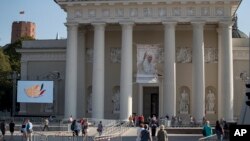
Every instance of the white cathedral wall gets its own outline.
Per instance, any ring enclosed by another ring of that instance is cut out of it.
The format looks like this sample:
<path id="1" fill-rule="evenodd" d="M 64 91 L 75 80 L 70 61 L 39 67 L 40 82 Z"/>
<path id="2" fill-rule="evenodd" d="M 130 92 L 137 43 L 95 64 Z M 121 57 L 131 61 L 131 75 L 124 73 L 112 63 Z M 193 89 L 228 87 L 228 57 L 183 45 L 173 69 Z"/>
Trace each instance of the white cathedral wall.
<path id="1" fill-rule="evenodd" d="M 105 93 L 105 118 L 119 118 L 119 114 L 112 111 L 112 103 L 111 99 L 112 95 L 112 90 L 114 86 L 120 86 L 120 63 L 112 63 L 110 60 L 110 48 L 121 48 L 121 30 L 119 26 L 114 25 L 115 28 L 112 31 L 112 26 L 107 26 L 105 34 Z M 161 25 L 156 28 L 151 28 L 155 26 L 147 25 L 134 25 L 133 38 L 133 74 L 136 74 L 137 70 L 136 65 L 136 52 L 137 54 L 136 44 L 160 44 L 160 47 L 163 47 L 164 38 L 163 33 L 164 28 Z M 177 112 L 178 115 L 178 101 L 180 93 L 180 87 L 185 86 L 189 88 L 191 93 L 190 98 L 192 94 L 192 63 L 176 63 L 176 89 L 177 98 L 176 96 Z M 181 25 L 177 25 L 176 36 L 176 48 L 186 47 L 191 48 L 192 46 L 192 30 L 191 26 Z M 216 90 L 216 95 L 218 90 L 217 86 L 218 70 L 218 63 L 205 64 L 205 75 L 206 79 L 205 86 L 213 86 Z M 205 47 L 217 48 L 217 34 L 216 29 L 213 25 L 211 29 L 210 25 L 204 32 L 205 42 Z M 138 98 L 139 86 L 135 83 L 135 79 L 133 75 L 133 112 L 138 113 Z M 92 86 L 92 63 L 86 63 L 86 87 Z M 89 31 L 86 35 L 86 48 L 93 48 L 93 31 Z M 217 114 L 215 115 L 207 115 L 212 118 L 217 118 Z M 160 66 L 158 71 L 163 72 L 162 66 Z M 87 117 L 91 117 L 90 113 L 86 112 Z M 149 27 L 146 31 L 144 27 Z M 192 109 L 192 107 L 189 108 Z"/>
<path id="2" fill-rule="evenodd" d="M 242 106 L 245 105 L 244 97 L 246 96 L 245 94 L 246 90 L 245 83 L 240 77 L 240 73 L 242 72 L 246 72 L 248 75 L 249 67 L 249 61 L 247 60 L 234 60 L 233 64 L 234 66 L 234 102 L 234 116 L 237 120 L 239 118 L 241 110 L 242 110 Z"/>

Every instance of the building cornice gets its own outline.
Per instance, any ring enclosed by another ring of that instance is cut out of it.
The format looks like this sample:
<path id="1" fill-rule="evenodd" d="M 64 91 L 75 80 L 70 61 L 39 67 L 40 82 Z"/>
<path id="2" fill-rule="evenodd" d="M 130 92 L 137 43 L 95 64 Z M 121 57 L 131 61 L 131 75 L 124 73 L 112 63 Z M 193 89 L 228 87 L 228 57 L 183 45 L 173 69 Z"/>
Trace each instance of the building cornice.
<path id="1" fill-rule="evenodd" d="M 174 20 L 178 22 L 183 23 L 200 20 L 210 23 L 216 23 L 220 21 L 231 21 L 233 15 L 237 9 L 240 3 L 240 0 L 176 0 L 125 0 L 55 0 L 67 13 L 67 22 L 74 22 L 87 24 L 88 23 L 92 23 L 97 21 L 101 21 L 107 23 L 118 23 L 125 20 L 133 21 L 135 23 L 160 23 L 163 21 L 169 21 Z"/>
<path id="2" fill-rule="evenodd" d="M 47 49 L 49 48 L 44 49 L 40 48 L 26 48 L 24 49 L 17 49 L 17 53 L 18 52 L 22 54 L 21 60 L 22 62 L 37 61 L 64 61 L 66 60 L 66 56 L 65 55 L 66 49 L 57 49 L 53 48 Z"/>

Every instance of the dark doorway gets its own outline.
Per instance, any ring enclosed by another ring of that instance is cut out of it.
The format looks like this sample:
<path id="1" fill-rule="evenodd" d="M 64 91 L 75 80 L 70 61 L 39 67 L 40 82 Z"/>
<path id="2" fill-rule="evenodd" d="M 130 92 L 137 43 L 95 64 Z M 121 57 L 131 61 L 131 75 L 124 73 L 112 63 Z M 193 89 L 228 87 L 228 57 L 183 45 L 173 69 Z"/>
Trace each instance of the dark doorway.
<path id="1" fill-rule="evenodd" d="M 145 118 L 145 119 L 149 117 L 149 116 L 152 117 L 152 115 L 156 115 L 158 118 L 159 112 L 159 88 L 158 86 L 156 87 L 143 87 L 143 114 Z"/>
<path id="2" fill-rule="evenodd" d="M 157 93 L 152 93 L 151 96 L 151 116 L 154 115 L 158 116 L 159 106 L 159 94 Z"/>

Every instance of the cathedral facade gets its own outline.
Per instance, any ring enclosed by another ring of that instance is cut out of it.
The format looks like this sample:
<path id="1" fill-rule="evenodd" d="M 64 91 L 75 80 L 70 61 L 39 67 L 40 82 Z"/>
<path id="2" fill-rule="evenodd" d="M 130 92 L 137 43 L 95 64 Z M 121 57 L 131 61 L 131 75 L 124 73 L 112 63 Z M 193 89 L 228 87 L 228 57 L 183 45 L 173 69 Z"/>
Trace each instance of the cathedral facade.
<path id="1" fill-rule="evenodd" d="M 224 117 L 228 121 L 232 121 L 239 116 L 244 96 L 243 89 L 244 83 L 239 75 L 242 71 L 248 73 L 248 48 L 247 39 L 232 39 L 233 18 L 240 4 L 240 0 L 181 0 L 177 1 L 167 0 L 123 0 L 119 1 L 109 0 L 54 0 L 67 14 L 67 20 L 66 24 L 68 35 L 66 40 L 51 40 L 23 41 L 23 48 L 18 51 L 22 53 L 21 72 L 22 80 L 54 80 L 54 101 L 52 105 L 44 104 L 33 104 L 21 103 L 21 112 L 33 114 L 40 108 L 40 114 L 52 107 L 46 114 L 53 114 L 65 117 L 85 117 L 128 120 L 129 116 L 133 114 L 148 116 L 156 115 L 160 117 L 181 115 L 186 116 L 193 115 L 199 122 L 205 116 L 212 120 Z M 50 77 L 56 75 L 61 77 Z"/>

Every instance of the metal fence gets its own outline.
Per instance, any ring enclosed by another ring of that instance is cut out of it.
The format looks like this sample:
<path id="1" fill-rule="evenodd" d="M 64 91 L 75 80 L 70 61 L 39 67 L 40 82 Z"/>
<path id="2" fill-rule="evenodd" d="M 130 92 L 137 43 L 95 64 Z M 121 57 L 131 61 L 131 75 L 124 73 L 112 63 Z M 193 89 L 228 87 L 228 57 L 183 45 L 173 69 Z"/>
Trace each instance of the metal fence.
<path id="1" fill-rule="evenodd" d="M 217 136 L 218 135 L 214 134 L 213 135 L 206 137 L 199 138 L 199 140 L 197 141 L 217 141 Z"/>

